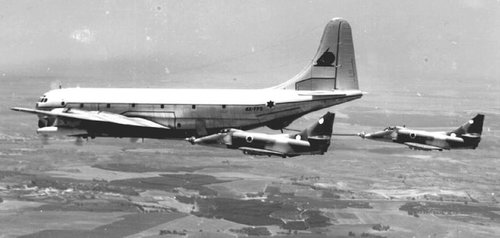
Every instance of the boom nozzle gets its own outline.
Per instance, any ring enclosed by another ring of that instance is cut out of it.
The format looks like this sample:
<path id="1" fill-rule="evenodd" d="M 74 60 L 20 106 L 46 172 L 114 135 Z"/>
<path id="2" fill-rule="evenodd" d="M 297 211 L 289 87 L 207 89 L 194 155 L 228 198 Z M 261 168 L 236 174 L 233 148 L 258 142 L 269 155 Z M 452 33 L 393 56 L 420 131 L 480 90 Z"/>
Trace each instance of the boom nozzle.
<path id="1" fill-rule="evenodd" d="M 195 143 L 196 138 L 193 136 L 192 137 L 186 138 L 185 137 L 185 141 L 186 141 L 192 144 L 193 146 Z"/>
<path id="2" fill-rule="evenodd" d="M 367 133 L 363 131 L 363 132 L 358 133 L 357 136 L 361 137 L 361 138 L 365 139 L 371 135 L 369 134 L 367 134 Z"/>

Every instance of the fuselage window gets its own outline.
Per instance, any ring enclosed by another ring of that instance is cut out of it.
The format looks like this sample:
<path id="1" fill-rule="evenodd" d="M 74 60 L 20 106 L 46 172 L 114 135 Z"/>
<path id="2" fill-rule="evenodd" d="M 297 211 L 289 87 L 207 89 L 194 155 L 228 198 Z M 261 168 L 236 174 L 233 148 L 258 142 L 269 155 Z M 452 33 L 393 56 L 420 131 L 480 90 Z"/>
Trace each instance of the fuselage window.
<path id="1" fill-rule="evenodd" d="M 83 108 L 84 106 L 84 104 L 82 102 L 80 105 L 80 108 Z"/>
<path id="2" fill-rule="evenodd" d="M 162 103 L 160 107 L 163 109 L 164 107 L 164 103 L 163 105 Z"/>
<path id="3" fill-rule="evenodd" d="M 222 105 L 222 109 L 226 109 L 226 105 Z"/>
<path id="4" fill-rule="evenodd" d="M 106 107 L 109 108 L 110 108 L 110 104 L 107 104 Z"/>
<path id="5" fill-rule="evenodd" d="M 411 139 L 415 139 L 416 138 L 416 134 L 414 133 L 410 133 L 410 137 Z"/>
<path id="6" fill-rule="evenodd" d="M 192 109 L 196 109 L 196 105 L 192 105 Z"/>
<path id="7" fill-rule="evenodd" d="M 132 107 L 135 107 L 135 104 L 131 104 Z"/>
<path id="8" fill-rule="evenodd" d="M 61 106 L 64 106 L 65 104 L 65 102 L 63 100 L 61 103 Z"/>

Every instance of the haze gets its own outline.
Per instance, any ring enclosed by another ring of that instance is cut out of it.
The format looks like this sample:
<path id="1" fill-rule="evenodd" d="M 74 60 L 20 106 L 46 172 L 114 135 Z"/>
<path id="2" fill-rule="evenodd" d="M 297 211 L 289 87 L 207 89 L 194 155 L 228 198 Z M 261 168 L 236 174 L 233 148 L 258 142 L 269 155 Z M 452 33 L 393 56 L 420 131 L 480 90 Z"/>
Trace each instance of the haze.
<path id="1" fill-rule="evenodd" d="M 104 1 L 3 1 L 0 13 L 0 68 L 2 72 L 12 74 L 34 74 L 42 76 L 96 76 L 105 78 L 98 84 L 106 84 L 106 79 L 115 75 L 157 85 L 156 80 L 181 78 L 187 73 L 197 72 L 196 81 L 210 80 L 210 85 L 214 87 L 224 86 L 235 79 L 243 81 L 233 85 L 259 87 L 273 85 L 291 76 L 301 69 L 314 54 L 324 25 L 332 17 L 343 17 L 353 25 L 358 65 L 362 86 L 366 87 L 373 84 L 372 78 L 392 82 L 400 82 L 446 80 L 452 81 L 461 79 L 490 80 L 499 75 L 500 53 L 500 31 L 499 2 L 470 0 L 454 1 L 399 1 Z"/>
<path id="2" fill-rule="evenodd" d="M 212 1 L 4 1 L 0 11 L 0 72 L 6 82 L 36 79 L 42 87 L 36 95 L 31 95 L 24 105 L 30 105 L 44 92 L 60 84 L 64 87 L 129 87 L 204 88 L 259 88 L 273 86 L 291 77 L 301 70 L 313 57 L 326 22 L 333 17 L 342 17 L 349 21 L 353 29 L 360 88 L 370 93 L 362 99 L 351 104 L 379 108 L 399 114 L 414 110 L 416 105 L 427 105 L 418 110 L 430 110 L 434 115 L 445 113 L 461 116 L 456 123 L 477 112 L 497 113 L 500 108 L 498 77 L 500 73 L 500 1 L 461 0 L 455 1 Z M 470 98 L 481 98 L 485 101 L 479 105 Z"/>

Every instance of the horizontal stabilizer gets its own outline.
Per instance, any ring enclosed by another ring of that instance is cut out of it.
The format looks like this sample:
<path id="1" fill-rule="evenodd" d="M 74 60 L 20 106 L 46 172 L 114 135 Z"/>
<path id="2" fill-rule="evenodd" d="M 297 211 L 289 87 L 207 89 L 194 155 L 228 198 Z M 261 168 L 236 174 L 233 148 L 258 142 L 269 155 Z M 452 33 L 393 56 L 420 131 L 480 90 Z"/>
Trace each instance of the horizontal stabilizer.
<path id="1" fill-rule="evenodd" d="M 336 97 L 334 96 L 342 97 L 357 96 L 359 97 L 366 93 L 362 92 L 358 91 L 360 90 L 336 90 L 334 91 L 302 91 L 298 93 L 298 95 L 303 96 L 321 96 Z"/>

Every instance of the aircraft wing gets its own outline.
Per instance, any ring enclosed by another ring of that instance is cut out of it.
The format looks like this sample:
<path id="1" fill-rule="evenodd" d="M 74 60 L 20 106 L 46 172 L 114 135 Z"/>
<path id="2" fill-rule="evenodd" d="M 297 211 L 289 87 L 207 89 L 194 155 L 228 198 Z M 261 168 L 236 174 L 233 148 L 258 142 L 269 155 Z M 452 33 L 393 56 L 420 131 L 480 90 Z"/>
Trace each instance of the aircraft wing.
<path id="1" fill-rule="evenodd" d="M 403 143 L 408 146 L 412 149 L 419 150 L 429 151 L 436 150 L 442 151 L 443 149 L 443 148 L 435 146 L 428 145 L 424 144 L 409 142 Z"/>
<path id="2" fill-rule="evenodd" d="M 66 119 L 71 119 L 75 120 L 88 122 L 107 123 L 124 126 L 132 126 L 146 128 L 171 129 L 170 128 L 149 120 L 141 118 L 135 117 L 129 117 L 114 113 L 105 112 L 99 111 L 90 111 L 65 108 L 67 109 L 59 108 L 48 111 L 15 107 L 11 110 L 30 113 L 40 115 Z"/>
<path id="3" fill-rule="evenodd" d="M 250 147 L 240 147 L 237 149 L 241 150 L 244 154 L 253 155 L 263 155 L 274 156 L 285 157 L 287 156 L 283 153 L 275 151 L 263 149 L 254 148 Z"/>

